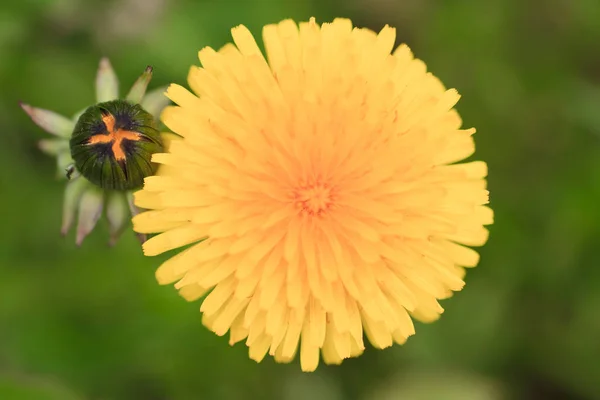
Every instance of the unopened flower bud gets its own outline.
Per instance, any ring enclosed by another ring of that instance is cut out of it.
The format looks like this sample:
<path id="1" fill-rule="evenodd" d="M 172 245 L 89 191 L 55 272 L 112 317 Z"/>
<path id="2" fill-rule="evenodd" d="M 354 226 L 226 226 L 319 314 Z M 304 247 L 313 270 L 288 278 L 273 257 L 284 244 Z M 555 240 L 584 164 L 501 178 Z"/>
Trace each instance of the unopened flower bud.
<path id="1" fill-rule="evenodd" d="M 163 144 L 153 116 L 142 108 L 140 104 L 134 104 L 124 100 L 112 100 L 89 107 L 80 117 L 75 126 L 70 142 L 71 155 L 79 172 L 87 179 L 93 183 L 105 189 L 124 190 L 131 190 L 142 186 L 144 178 L 155 173 L 156 165 L 151 162 L 152 154 L 163 151 Z"/>

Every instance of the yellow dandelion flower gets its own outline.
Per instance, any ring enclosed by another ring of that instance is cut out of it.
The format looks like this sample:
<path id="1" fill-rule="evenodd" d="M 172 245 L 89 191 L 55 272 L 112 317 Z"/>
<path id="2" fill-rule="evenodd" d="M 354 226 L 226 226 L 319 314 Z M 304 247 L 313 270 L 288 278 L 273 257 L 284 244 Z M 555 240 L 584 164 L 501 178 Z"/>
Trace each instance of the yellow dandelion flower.
<path id="1" fill-rule="evenodd" d="M 478 253 L 466 246 L 484 245 L 489 235 L 484 225 L 492 223 L 485 178 L 487 171 L 485 162 L 452 164 L 474 153 L 473 129 L 460 130 L 461 119 L 453 108 L 460 96 L 442 85 L 403 44 L 394 51 L 395 30 L 387 26 L 378 34 L 366 29 L 353 28 L 350 20 L 340 19 L 319 26 L 313 19 L 299 25 L 289 20 L 263 28 L 267 62 L 249 31 L 242 25 L 231 30 L 234 42 L 217 51 L 206 47 L 198 53 L 203 68 L 192 67 L 187 80 L 194 94 L 177 85 L 171 85 L 166 95 L 178 105 L 166 109 L 161 117 L 167 126 L 181 136 L 166 154 L 155 154 L 153 160 L 162 165 L 157 176 L 146 178 L 144 189 L 134 195 L 137 206 L 151 210 L 134 217 L 134 228 L 141 233 L 161 233 L 143 244 L 147 256 L 194 244 L 161 265 L 156 274 L 160 284 L 173 283 L 190 302 L 208 294 L 202 303 L 203 323 L 219 336 L 230 332 L 231 344 L 245 339 L 252 359 L 260 362 L 268 352 L 277 362 L 291 362 L 299 348 L 301 367 L 306 372 L 317 368 L 321 355 L 326 364 L 339 364 L 344 359 L 360 355 L 364 351 L 363 333 L 377 349 L 404 343 L 414 332 L 412 319 L 434 321 L 444 309 L 437 303 L 463 287 L 464 268 L 478 264 Z"/>

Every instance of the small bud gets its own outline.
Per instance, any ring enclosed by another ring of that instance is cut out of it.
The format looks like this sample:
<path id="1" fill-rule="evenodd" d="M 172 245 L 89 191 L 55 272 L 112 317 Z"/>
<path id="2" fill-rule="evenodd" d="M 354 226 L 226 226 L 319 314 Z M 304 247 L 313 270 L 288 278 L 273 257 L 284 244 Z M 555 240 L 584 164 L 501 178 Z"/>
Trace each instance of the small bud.
<path id="1" fill-rule="evenodd" d="M 85 178 L 104 189 L 125 190 L 131 190 L 142 186 L 144 178 L 155 173 L 156 165 L 151 162 L 152 154 L 163 151 L 163 144 L 153 116 L 147 112 L 138 104 L 133 104 L 123 100 L 115 100 L 110 102 L 100 103 L 87 109 L 77 122 L 70 141 L 71 155 L 77 168 Z"/>
<path id="2" fill-rule="evenodd" d="M 36 108 L 24 103 L 20 103 L 21 108 L 30 116 L 34 123 L 46 131 L 57 136 L 67 138 L 72 133 L 74 126 L 74 122 L 52 111 Z"/>
<path id="3" fill-rule="evenodd" d="M 160 112 L 170 103 L 162 88 L 146 93 L 152 74 L 152 68 L 148 67 L 131 88 L 124 100 L 119 100 L 119 82 L 109 60 L 104 57 L 99 64 L 95 80 L 97 104 L 79 111 L 70 119 L 51 111 L 35 108 L 20 102 L 22 108 L 36 124 L 57 137 L 39 141 L 38 146 L 40 150 L 54 157 L 57 165 L 57 178 L 67 181 L 63 205 L 62 234 L 66 235 L 73 225 L 78 214 L 76 242 L 79 246 L 84 239 L 94 228 L 101 215 L 105 200 L 111 236 L 110 244 L 114 244 L 129 221 L 129 213 L 137 214 L 139 210 L 133 205 L 131 190 L 141 187 L 145 178 L 155 172 L 157 165 L 151 162 L 153 153 L 162 152 L 170 140 L 158 132 Z M 143 243 L 147 235 L 138 235 Z"/>
<path id="4" fill-rule="evenodd" d="M 112 100 L 117 99 L 119 95 L 118 91 L 119 85 L 118 79 L 108 58 L 102 58 L 99 65 L 96 80 L 96 90 L 97 102 L 106 102 Z"/>

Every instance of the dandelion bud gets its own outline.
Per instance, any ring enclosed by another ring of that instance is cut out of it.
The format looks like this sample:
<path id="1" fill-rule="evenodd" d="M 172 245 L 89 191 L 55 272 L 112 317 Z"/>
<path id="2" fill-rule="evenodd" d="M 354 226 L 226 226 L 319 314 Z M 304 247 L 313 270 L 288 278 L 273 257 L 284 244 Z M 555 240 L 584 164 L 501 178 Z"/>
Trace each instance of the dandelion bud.
<path id="1" fill-rule="evenodd" d="M 139 104 L 133 104 L 125 100 L 113 100 L 91 106 L 79 117 L 70 140 L 71 155 L 79 172 L 88 180 L 104 189 L 125 190 L 131 190 L 142 186 L 144 178 L 155 173 L 156 165 L 151 162 L 152 154 L 163 151 L 163 144 L 153 116 L 142 108 Z"/>

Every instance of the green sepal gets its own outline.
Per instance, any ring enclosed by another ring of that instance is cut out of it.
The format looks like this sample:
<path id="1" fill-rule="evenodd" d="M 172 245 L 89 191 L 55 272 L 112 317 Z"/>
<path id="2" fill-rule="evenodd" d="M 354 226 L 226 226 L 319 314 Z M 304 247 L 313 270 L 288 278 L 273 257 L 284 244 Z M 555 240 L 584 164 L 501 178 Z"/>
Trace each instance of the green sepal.
<path id="1" fill-rule="evenodd" d="M 153 68 L 148 65 L 142 75 L 138 78 L 130 90 L 127 96 L 126 95 L 126 100 L 134 104 L 140 103 L 144 97 L 148 85 L 152 78 L 152 74 Z"/>
<path id="2" fill-rule="evenodd" d="M 118 98 L 119 94 L 119 82 L 116 74 L 108 58 L 102 58 L 99 65 L 96 77 L 96 99 L 98 103 L 110 101 Z"/>
<path id="3" fill-rule="evenodd" d="M 39 108 L 36 108 L 24 103 L 20 103 L 21 108 L 27 113 L 34 123 L 43 129 L 47 132 L 62 138 L 68 138 L 72 131 L 74 126 L 73 121 L 55 112 Z"/>
<path id="4" fill-rule="evenodd" d="M 104 192 L 97 187 L 91 186 L 82 194 L 79 205 L 78 220 L 76 238 L 76 243 L 79 247 L 85 238 L 94 228 L 102 213 L 104 201 Z"/>
<path id="5" fill-rule="evenodd" d="M 66 235 L 73 223 L 79 206 L 79 202 L 84 191 L 92 186 L 87 180 L 79 178 L 70 181 L 67 183 L 66 188 L 63 205 L 63 214 L 61 231 L 62 235 Z"/>
<path id="6" fill-rule="evenodd" d="M 106 209 L 106 215 L 109 223 L 110 231 L 110 246 L 114 245 L 123 231 L 127 221 L 129 212 L 126 199 L 122 192 L 112 192 L 108 193 L 108 197 Z"/>

